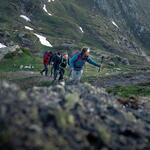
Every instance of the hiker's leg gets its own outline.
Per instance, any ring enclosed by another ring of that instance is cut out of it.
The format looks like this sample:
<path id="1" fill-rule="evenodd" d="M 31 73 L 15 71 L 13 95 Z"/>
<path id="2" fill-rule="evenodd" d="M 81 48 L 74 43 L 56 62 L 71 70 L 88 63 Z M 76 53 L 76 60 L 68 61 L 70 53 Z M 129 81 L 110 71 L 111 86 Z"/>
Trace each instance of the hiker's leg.
<path id="1" fill-rule="evenodd" d="M 83 70 L 79 71 L 72 70 L 72 79 L 73 81 L 78 83 L 78 81 L 79 83 L 83 72 Z"/>
<path id="2" fill-rule="evenodd" d="M 59 80 L 63 80 L 63 78 L 65 71 L 64 69 L 60 69 L 60 75 Z"/>
<path id="3" fill-rule="evenodd" d="M 77 80 L 77 77 L 78 71 L 72 70 L 71 73 L 71 78 L 73 81 Z"/>
<path id="4" fill-rule="evenodd" d="M 56 80 L 58 75 L 58 69 L 56 68 L 54 68 L 54 80 Z"/>
<path id="5" fill-rule="evenodd" d="M 50 76 L 52 77 L 54 72 L 54 68 L 52 64 L 51 69 L 51 70 L 50 74 L 51 72 Z"/>
<path id="6" fill-rule="evenodd" d="M 79 71 L 78 72 L 77 77 L 77 81 L 80 81 L 83 73 L 83 70 Z"/>
<path id="7" fill-rule="evenodd" d="M 48 74 L 48 65 L 45 64 L 45 76 L 49 75 Z"/>
<path id="8" fill-rule="evenodd" d="M 44 64 L 44 69 L 41 71 L 40 72 L 42 76 L 44 71 L 45 73 L 45 66 Z"/>
<path id="9" fill-rule="evenodd" d="M 72 73 L 72 68 L 69 68 L 69 77 L 71 77 Z"/>

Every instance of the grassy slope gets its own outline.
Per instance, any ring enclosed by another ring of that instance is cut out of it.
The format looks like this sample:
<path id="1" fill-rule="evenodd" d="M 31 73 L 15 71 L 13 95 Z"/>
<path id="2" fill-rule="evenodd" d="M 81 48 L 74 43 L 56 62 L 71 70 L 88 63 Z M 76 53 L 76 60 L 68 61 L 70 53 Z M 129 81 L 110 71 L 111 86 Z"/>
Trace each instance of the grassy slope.
<path id="1" fill-rule="evenodd" d="M 26 66 L 32 65 L 34 68 L 30 70 L 33 71 L 39 71 L 39 70 L 41 67 L 42 63 L 42 59 L 39 57 L 34 56 L 27 50 L 23 50 L 23 54 L 13 53 L 10 54 L 5 56 L 5 58 L 1 60 L 0 65 L 0 72 L 7 72 L 12 71 L 12 72 L 16 71 L 20 71 L 27 70 L 25 71 L 29 70 L 24 68 L 22 69 L 20 69 L 21 65 Z"/>
<path id="2" fill-rule="evenodd" d="M 135 85 L 134 86 L 132 85 L 128 86 L 119 86 L 112 88 L 107 89 L 108 92 L 121 97 L 125 97 L 138 96 L 150 96 L 150 85 L 145 86 Z"/>

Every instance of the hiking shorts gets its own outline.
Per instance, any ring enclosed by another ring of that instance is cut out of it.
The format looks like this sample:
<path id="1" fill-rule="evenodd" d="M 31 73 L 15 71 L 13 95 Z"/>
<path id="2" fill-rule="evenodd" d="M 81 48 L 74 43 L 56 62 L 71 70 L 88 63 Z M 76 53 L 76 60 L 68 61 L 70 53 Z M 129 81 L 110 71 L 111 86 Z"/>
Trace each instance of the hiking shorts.
<path id="1" fill-rule="evenodd" d="M 72 70 L 71 75 L 71 79 L 76 81 L 80 81 L 81 77 L 83 73 L 83 70 L 79 71 Z"/>

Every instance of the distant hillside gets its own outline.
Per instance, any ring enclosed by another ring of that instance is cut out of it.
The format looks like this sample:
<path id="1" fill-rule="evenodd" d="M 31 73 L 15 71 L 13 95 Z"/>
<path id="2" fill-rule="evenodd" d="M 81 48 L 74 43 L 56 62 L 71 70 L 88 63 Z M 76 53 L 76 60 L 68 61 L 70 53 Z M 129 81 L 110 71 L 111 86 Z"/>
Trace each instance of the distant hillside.
<path id="1" fill-rule="evenodd" d="M 141 1 L 139 0 L 130 0 L 127 2 L 123 0 L 81 0 L 23 0 L 6 0 L 1 2 L 0 9 L 0 22 L 1 20 L 0 29 L 0 43 L 8 45 L 18 44 L 22 46 L 31 48 L 33 50 L 39 50 L 43 48 L 38 39 L 34 33 L 39 34 L 45 36 L 50 43 L 54 46 L 58 46 L 67 44 L 71 44 L 75 46 L 80 46 L 87 45 L 95 49 L 104 50 L 113 53 L 129 57 L 130 54 L 145 56 L 150 54 L 149 47 L 150 49 L 150 25 L 149 27 L 150 19 L 150 1 L 146 0 Z"/>

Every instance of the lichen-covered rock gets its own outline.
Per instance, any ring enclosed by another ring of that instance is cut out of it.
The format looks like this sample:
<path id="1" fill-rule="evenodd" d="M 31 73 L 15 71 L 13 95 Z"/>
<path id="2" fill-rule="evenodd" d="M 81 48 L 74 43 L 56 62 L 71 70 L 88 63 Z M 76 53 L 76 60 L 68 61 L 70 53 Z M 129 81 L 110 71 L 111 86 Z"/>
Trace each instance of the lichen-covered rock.
<path id="1" fill-rule="evenodd" d="M 150 118 L 149 107 L 141 104 L 143 106 L 136 109 L 123 107 L 114 97 L 109 95 L 104 89 L 96 88 L 87 83 L 75 85 L 54 85 L 50 87 L 35 87 L 25 92 L 20 90 L 20 88 L 15 85 L 1 81 L 0 86 L 0 149 L 6 150 L 4 149 L 26 150 L 30 149 L 43 150 L 61 150 L 62 148 L 67 150 L 78 149 L 85 149 L 89 150 L 98 149 L 130 149 L 134 150 L 139 149 L 150 149 Z"/>

